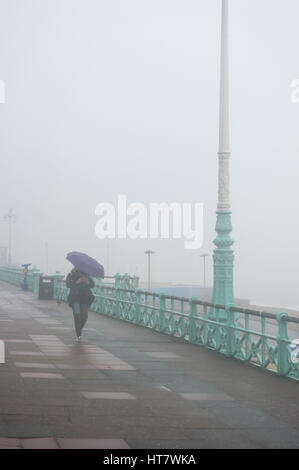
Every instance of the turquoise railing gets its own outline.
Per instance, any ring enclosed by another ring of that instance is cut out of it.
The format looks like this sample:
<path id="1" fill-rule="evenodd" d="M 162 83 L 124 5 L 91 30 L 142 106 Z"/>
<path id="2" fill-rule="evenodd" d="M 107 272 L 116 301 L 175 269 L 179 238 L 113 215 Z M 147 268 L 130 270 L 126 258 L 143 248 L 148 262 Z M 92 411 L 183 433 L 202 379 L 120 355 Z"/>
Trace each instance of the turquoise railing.
<path id="1" fill-rule="evenodd" d="M 0 279 L 9 283 L 17 286 L 21 286 L 24 282 L 24 273 L 22 269 L 15 267 L 0 267 Z M 43 274 L 36 268 L 29 270 L 27 275 L 28 285 L 28 290 L 38 293 L 39 287 L 40 278 Z"/>
<path id="2" fill-rule="evenodd" d="M 115 286 L 125 282 L 125 277 L 115 277 L 115 285 L 106 286 L 103 282 L 94 290 L 95 300 L 91 307 L 93 311 L 141 326 L 151 328 L 161 333 L 177 337 L 191 343 L 211 349 L 223 354 L 264 369 L 270 372 L 293 379 L 299 380 L 299 366 L 291 362 L 290 339 L 288 333 L 288 327 L 290 323 L 299 324 L 299 319 L 282 312 L 279 315 L 234 307 L 227 307 L 198 300 L 159 294 L 142 290 L 136 287 L 126 288 Z M 57 300 L 67 300 L 68 290 L 63 281 L 57 281 L 56 285 L 55 296 Z M 223 312 L 229 320 L 224 323 L 220 319 L 224 317 Z M 209 316 L 212 309 L 213 317 Z"/>
<path id="3" fill-rule="evenodd" d="M 265 312 L 235 307 L 229 307 L 201 301 L 195 298 L 187 298 L 164 295 L 138 289 L 138 278 L 118 274 L 103 281 L 96 279 L 96 286 L 93 290 L 95 297 L 91 310 L 114 318 L 132 323 L 139 326 L 151 328 L 158 332 L 176 337 L 193 344 L 204 347 L 254 366 L 259 367 L 271 373 L 287 377 L 294 380 L 299 380 L 299 364 L 292 363 L 290 345 L 292 341 L 289 336 L 289 325 L 295 326 L 299 325 L 299 318 L 293 317 L 284 311 L 277 315 Z M 54 300 L 67 302 L 69 291 L 61 274 L 57 271 L 54 282 Z M 0 279 L 19 286 L 23 281 L 23 273 L 13 268 L 0 268 Z M 42 274 L 38 271 L 32 271 L 30 276 L 31 290 L 36 292 L 37 281 Z"/>
<path id="4" fill-rule="evenodd" d="M 17 286 L 21 287 L 24 282 L 24 273 L 23 269 L 15 267 L 0 267 L 0 280 L 4 281 Z M 38 294 L 39 291 L 40 278 L 43 276 L 43 273 L 39 271 L 40 270 L 35 267 L 28 271 L 27 278 L 28 290 Z M 65 277 L 59 271 L 55 271 L 57 272 L 53 276 L 55 281 L 57 280 L 61 280 Z"/>

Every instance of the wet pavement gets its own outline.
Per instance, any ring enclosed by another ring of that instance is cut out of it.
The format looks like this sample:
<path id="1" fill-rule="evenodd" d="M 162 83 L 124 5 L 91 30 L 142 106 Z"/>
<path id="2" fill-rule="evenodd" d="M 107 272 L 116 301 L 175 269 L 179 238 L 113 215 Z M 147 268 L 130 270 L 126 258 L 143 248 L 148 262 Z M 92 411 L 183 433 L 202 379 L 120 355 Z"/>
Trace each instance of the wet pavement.
<path id="1" fill-rule="evenodd" d="M 54 301 L 39 301 L 33 293 L 28 293 L 0 281 L 0 339 L 5 341 L 6 363 L 0 365 L 0 448 L 49 449 L 250 449 L 286 449 L 299 448 L 299 383 L 273 375 L 217 353 L 147 329 L 90 312 L 82 343 L 76 343 L 71 309 L 65 304 L 58 304 Z"/>

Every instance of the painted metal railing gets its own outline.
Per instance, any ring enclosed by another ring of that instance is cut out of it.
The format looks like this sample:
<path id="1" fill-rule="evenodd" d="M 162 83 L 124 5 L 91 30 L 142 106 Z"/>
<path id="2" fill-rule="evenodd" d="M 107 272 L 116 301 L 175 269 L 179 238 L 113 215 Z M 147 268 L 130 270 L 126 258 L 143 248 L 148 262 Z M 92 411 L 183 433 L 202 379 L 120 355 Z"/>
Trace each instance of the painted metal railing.
<path id="1" fill-rule="evenodd" d="M 193 344 L 217 351 L 217 352 L 263 369 L 269 372 L 290 378 L 299 381 L 299 364 L 295 364 L 291 359 L 291 341 L 289 332 L 299 331 L 299 318 L 293 317 L 284 311 L 277 315 L 265 312 L 235 307 L 228 307 L 201 301 L 196 298 L 187 298 L 164 295 L 138 289 L 138 278 L 127 275 L 108 277 L 103 281 L 97 279 L 94 291 L 95 298 L 90 310 L 144 327 L 151 328 L 158 332 L 176 337 Z M 69 290 L 66 286 L 62 275 L 57 272 L 54 281 L 54 300 L 67 302 Z M 0 279 L 16 285 L 21 284 L 23 273 L 13 268 L 0 268 Z M 31 276 L 30 287 L 32 291 L 37 292 L 37 281 L 42 274 L 38 271 L 32 271 Z"/>
<path id="2" fill-rule="evenodd" d="M 130 322 L 143 327 L 151 328 L 161 333 L 177 337 L 194 344 L 217 351 L 222 354 L 261 368 L 281 376 L 285 376 L 295 380 L 299 380 L 299 366 L 291 362 L 290 340 L 288 332 L 288 324 L 299 325 L 299 318 L 292 317 L 283 312 L 278 315 L 252 310 L 233 307 L 227 307 L 198 300 L 153 293 L 136 288 L 115 287 L 125 282 L 123 277 L 115 277 L 115 286 L 107 286 L 103 283 L 98 286 L 94 292 L 95 298 L 90 310 L 121 320 Z M 68 294 L 68 290 L 63 282 L 57 281 L 55 295 L 57 299 L 66 301 Z M 219 320 L 224 316 L 229 320 L 225 322 Z M 213 316 L 208 315 L 213 310 Z"/>
<path id="3" fill-rule="evenodd" d="M 17 286 L 21 287 L 24 282 L 24 270 L 16 267 L 0 267 L 0 280 L 4 281 Z M 38 293 L 39 287 L 40 278 L 42 274 L 37 268 L 33 268 L 27 273 L 28 290 Z"/>
<path id="4" fill-rule="evenodd" d="M 0 280 L 7 282 L 16 286 L 22 287 L 24 283 L 24 279 L 25 275 L 23 269 L 16 267 L 5 267 L 7 266 L 1 267 L 0 265 Z M 35 293 L 39 293 L 40 278 L 44 275 L 41 271 L 35 267 L 31 268 L 33 269 L 28 270 L 27 277 L 27 289 Z M 54 284 L 58 280 L 63 280 L 64 275 L 57 271 L 51 276 L 54 280 Z"/>

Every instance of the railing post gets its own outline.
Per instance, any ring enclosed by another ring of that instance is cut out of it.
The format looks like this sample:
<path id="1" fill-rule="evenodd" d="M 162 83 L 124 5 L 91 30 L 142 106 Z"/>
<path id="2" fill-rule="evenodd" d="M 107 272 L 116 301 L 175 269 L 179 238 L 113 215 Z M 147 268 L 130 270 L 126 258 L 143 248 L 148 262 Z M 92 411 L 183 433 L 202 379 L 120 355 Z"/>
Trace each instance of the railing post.
<path id="1" fill-rule="evenodd" d="M 158 331 L 164 333 L 164 332 L 166 328 L 166 320 L 165 316 L 166 304 L 166 295 L 162 293 L 162 294 L 159 295 L 159 314 Z"/>
<path id="2" fill-rule="evenodd" d="M 234 355 L 235 347 L 235 333 L 234 329 L 235 325 L 235 314 L 231 309 L 231 307 L 226 307 L 226 313 L 228 321 L 227 322 L 227 337 L 225 355 L 229 357 Z"/>
<path id="3" fill-rule="evenodd" d="M 58 281 L 59 281 L 63 280 L 64 276 L 64 275 L 59 272 L 61 271 L 56 271 L 54 275 L 53 276 L 54 280 L 53 281 L 53 299 L 56 300 L 59 298 L 58 293 L 58 286 L 59 288 Z"/>
<path id="4" fill-rule="evenodd" d="M 126 289 L 130 289 L 130 277 L 128 273 L 125 273 L 123 276 L 123 288 Z"/>
<path id="5" fill-rule="evenodd" d="M 116 289 L 121 287 L 121 276 L 118 272 L 114 277 L 115 277 L 115 287 Z"/>
<path id="6" fill-rule="evenodd" d="M 197 324 L 196 320 L 197 316 L 197 307 L 195 301 L 198 299 L 194 298 L 190 298 L 190 306 L 189 325 L 189 342 L 191 343 L 195 343 L 197 339 Z"/>
<path id="7" fill-rule="evenodd" d="M 118 319 L 121 317 L 121 292 L 118 286 L 116 289 L 115 287 L 115 295 L 116 303 L 115 314 Z"/>
<path id="8" fill-rule="evenodd" d="M 135 297 L 136 295 L 135 302 L 135 311 L 134 320 L 134 324 L 140 324 L 141 320 L 141 290 L 139 289 L 138 288 L 135 292 Z"/>
<path id="9" fill-rule="evenodd" d="M 97 312 L 101 314 L 103 314 L 104 308 L 103 310 L 104 301 L 103 297 L 104 293 L 104 286 L 101 284 L 97 286 L 96 295 L 98 295 L 100 299 L 98 303 L 97 304 Z"/>
<path id="10" fill-rule="evenodd" d="M 281 376 L 287 375 L 290 368 L 289 357 L 289 346 L 290 340 L 288 334 L 288 327 L 286 319 L 289 315 L 285 312 L 280 312 L 277 316 L 278 325 L 279 327 L 277 339 L 278 355 L 278 361 L 277 365 L 278 373 Z"/>

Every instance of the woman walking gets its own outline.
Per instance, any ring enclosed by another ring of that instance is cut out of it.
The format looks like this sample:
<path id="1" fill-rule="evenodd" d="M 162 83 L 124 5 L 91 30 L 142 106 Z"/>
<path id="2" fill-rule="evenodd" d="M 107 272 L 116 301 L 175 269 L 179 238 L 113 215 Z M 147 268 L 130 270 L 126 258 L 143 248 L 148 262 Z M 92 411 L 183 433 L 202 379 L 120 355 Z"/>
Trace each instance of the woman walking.
<path id="1" fill-rule="evenodd" d="M 73 311 L 74 321 L 77 339 L 76 337 L 76 341 L 81 341 L 82 337 L 82 331 L 87 321 L 88 317 L 88 310 L 94 299 L 91 289 L 95 286 L 94 282 L 91 277 L 75 268 L 67 275 L 66 281 L 66 286 L 71 289 L 68 298 L 68 302 Z"/>

